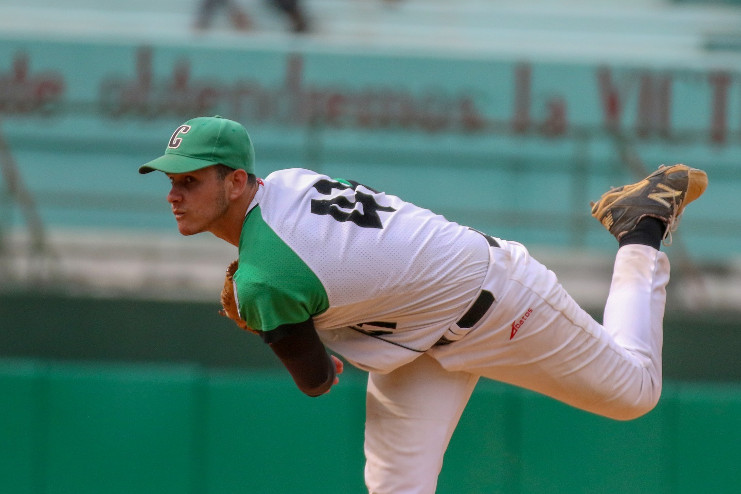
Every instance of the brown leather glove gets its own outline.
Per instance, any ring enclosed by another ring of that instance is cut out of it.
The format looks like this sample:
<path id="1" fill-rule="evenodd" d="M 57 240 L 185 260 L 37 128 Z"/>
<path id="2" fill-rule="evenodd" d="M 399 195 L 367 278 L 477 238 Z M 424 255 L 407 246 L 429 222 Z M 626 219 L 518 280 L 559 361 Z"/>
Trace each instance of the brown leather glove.
<path id="1" fill-rule="evenodd" d="M 219 312 L 220 315 L 227 317 L 235 322 L 240 328 L 254 333 L 259 334 L 257 331 L 249 327 L 245 321 L 241 319 L 238 311 L 236 298 L 234 292 L 233 276 L 238 267 L 238 260 L 234 260 L 227 268 L 224 284 L 220 297 L 222 308 Z"/>

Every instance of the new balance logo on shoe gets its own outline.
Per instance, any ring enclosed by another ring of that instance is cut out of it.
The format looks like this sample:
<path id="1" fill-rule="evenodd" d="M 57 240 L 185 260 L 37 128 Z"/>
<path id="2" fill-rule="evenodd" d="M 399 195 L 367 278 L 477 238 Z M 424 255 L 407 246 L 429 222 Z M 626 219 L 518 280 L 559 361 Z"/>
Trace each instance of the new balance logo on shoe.
<path id="1" fill-rule="evenodd" d="M 656 187 L 658 189 L 662 189 L 664 192 L 655 192 L 648 194 L 648 198 L 653 200 L 668 208 L 672 207 L 672 203 L 676 203 L 676 201 L 669 202 L 668 199 L 675 199 L 680 196 L 681 196 L 682 192 L 674 189 L 662 183 L 658 183 Z"/>

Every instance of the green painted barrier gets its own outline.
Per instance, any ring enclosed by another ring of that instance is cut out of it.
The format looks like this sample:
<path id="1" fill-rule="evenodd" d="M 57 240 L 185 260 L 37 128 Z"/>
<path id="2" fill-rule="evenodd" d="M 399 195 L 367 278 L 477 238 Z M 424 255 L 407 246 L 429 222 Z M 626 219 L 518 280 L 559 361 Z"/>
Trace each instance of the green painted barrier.
<path id="1" fill-rule="evenodd" d="M 364 380 L 353 373 L 328 395 L 314 400 L 303 396 L 284 375 L 268 371 L 218 371 L 192 366 L 81 364 L 9 359 L 0 361 L 0 445 L 0 491 L 14 494 L 187 493 L 363 493 Z M 735 492 L 741 481 L 741 384 L 668 383 L 658 408 L 639 420 L 620 423 L 582 412 L 537 395 L 494 382 L 481 382 L 451 442 L 439 484 L 438 493 L 660 493 Z"/>

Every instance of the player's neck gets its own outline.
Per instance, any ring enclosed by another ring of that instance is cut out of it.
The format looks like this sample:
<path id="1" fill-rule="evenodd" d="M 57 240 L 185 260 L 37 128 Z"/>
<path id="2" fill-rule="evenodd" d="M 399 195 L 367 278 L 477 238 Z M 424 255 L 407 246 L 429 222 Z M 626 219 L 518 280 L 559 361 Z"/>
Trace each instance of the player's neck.
<path id="1" fill-rule="evenodd" d="M 235 200 L 231 202 L 224 215 L 213 226 L 209 231 L 215 236 L 233 245 L 238 247 L 245 215 L 258 189 L 258 185 L 257 184 L 246 189 L 244 193 Z"/>

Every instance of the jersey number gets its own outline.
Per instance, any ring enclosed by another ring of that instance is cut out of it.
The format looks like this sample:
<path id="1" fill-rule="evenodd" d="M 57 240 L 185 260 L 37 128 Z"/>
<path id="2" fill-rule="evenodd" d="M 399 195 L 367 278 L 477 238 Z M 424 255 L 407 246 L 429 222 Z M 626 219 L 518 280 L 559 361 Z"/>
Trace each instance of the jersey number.
<path id="1" fill-rule="evenodd" d="M 340 191 L 351 189 L 355 191 L 354 202 L 345 196 L 341 195 L 324 200 L 311 200 L 311 213 L 321 215 L 328 215 L 340 222 L 350 221 L 361 227 L 382 229 L 383 227 L 378 211 L 391 212 L 395 211 L 393 207 L 380 206 L 376 201 L 373 195 L 357 190 L 359 184 L 353 181 L 350 185 L 340 182 L 323 179 L 314 184 L 314 188 L 321 194 L 330 196 L 335 189 Z M 362 205 L 362 212 L 357 209 L 358 202 Z"/>

